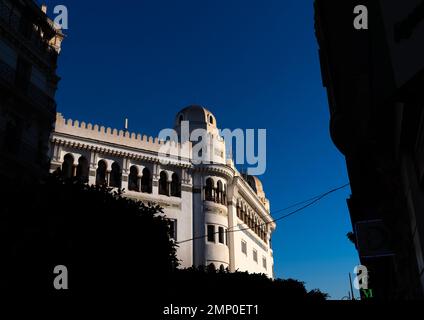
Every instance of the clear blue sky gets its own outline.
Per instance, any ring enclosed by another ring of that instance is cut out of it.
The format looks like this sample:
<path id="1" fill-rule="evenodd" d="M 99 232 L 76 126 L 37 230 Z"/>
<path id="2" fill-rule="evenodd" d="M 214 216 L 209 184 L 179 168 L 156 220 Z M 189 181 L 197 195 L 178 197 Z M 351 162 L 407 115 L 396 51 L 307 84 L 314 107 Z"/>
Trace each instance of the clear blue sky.
<path id="1" fill-rule="evenodd" d="M 67 117 L 121 128 L 125 117 L 130 118 L 130 130 L 156 136 L 161 128 L 172 127 L 175 114 L 186 105 L 195 103 L 204 105 L 214 113 L 221 128 L 264 128 L 268 129 L 267 170 L 261 177 L 273 211 L 348 182 L 344 159 L 334 146 L 329 135 L 329 114 L 325 90 L 322 86 L 313 23 L 313 0 L 207 0 L 91 1 L 49 0 L 48 14 L 52 15 L 54 5 L 65 4 L 69 11 L 69 28 L 60 59 L 59 73 L 62 78 L 57 95 L 58 110 Z M 345 235 L 351 228 L 345 199 L 351 191 L 347 188 L 334 194 L 299 214 L 279 222 L 273 240 L 276 276 L 284 278 L 295 278 L 306 282 L 307 288 L 320 288 L 336 299 L 346 295 L 349 288 L 348 276 L 358 261 L 356 251 Z"/>

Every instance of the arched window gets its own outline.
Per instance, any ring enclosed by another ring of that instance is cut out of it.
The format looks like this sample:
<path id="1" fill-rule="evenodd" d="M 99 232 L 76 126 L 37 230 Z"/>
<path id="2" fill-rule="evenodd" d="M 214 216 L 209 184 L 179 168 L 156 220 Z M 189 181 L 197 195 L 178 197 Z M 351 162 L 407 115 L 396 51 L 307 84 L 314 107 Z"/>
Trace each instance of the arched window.
<path id="1" fill-rule="evenodd" d="M 73 176 L 73 168 L 74 158 L 72 154 L 67 154 L 64 156 L 64 160 L 62 164 L 62 176 L 65 178 L 72 178 Z"/>
<path id="2" fill-rule="evenodd" d="M 181 197 L 181 186 L 179 178 L 177 174 L 175 173 L 172 174 L 171 191 L 171 196 L 177 197 Z"/>
<path id="3" fill-rule="evenodd" d="M 168 184 L 167 178 L 167 174 L 165 171 L 161 171 L 160 175 L 159 184 L 159 194 L 164 195 L 169 195 Z"/>
<path id="4" fill-rule="evenodd" d="M 121 170 L 119 164 L 116 162 L 114 162 L 111 167 L 110 180 L 109 186 L 119 188 L 121 187 Z"/>
<path id="5" fill-rule="evenodd" d="M 128 179 L 128 190 L 137 191 L 139 191 L 138 180 L 138 168 L 134 165 L 130 167 L 130 173 Z"/>
<path id="6" fill-rule="evenodd" d="M 216 273 L 216 268 L 214 264 L 212 263 L 210 263 L 207 268 L 207 272 L 210 273 Z"/>
<path id="7" fill-rule="evenodd" d="M 225 242 L 224 235 L 224 228 L 222 227 L 218 227 L 218 237 L 219 243 L 225 244 L 223 243 Z"/>
<path id="8" fill-rule="evenodd" d="M 80 181 L 85 183 L 88 182 L 89 170 L 89 165 L 87 159 L 83 156 L 81 156 L 78 160 L 78 164 L 76 172 L 76 176 Z"/>
<path id="9" fill-rule="evenodd" d="M 181 124 L 184 119 L 183 115 L 180 115 L 179 118 L 178 122 L 181 126 Z"/>
<path id="10" fill-rule="evenodd" d="M 107 163 L 103 160 L 101 160 L 98 162 L 98 166 L 96 172 L 96 184 L 99 185 L 104 185 L 107 183 L 106 178 Z"/>
<path id="11" fill-rule="evenodd" d="M 208 178 L 206 181 L 205 192 L 205 199 L 208 201 L 213 201 L 213 194 L 214 182 L 212 178 Z"/>
<path id="12" fill-rule="evenodd" d="M 151 193 L 152 191 L 152 181 L 150 171 L 148 168 L 144 168 L 142 172 L 141 185 L 141 192 L 146 193 Z"/>
<path id="13" fill-rule="evenodd" d="M 223 187 L 222 182 L 219 180 L 217 183 L 216 198 L 215 200 L 217 203 L 221 203 Z"/>
<path id="14" fill-rule="evenodd" d="M 214 123 L 214 120 L 212 115 L 210 115 L 209 118 L 209 123 L 212 124 Z"/>
<path id="15" fill-rule="evenodd" d="M 228 204 L 227 203 L 227 199 L 226 194 L 227 190 L 226 188 L 227 188 L 225 184 L 224 183 L 224 187 L 221 199 L 221 203 L 224 205 Z"/>

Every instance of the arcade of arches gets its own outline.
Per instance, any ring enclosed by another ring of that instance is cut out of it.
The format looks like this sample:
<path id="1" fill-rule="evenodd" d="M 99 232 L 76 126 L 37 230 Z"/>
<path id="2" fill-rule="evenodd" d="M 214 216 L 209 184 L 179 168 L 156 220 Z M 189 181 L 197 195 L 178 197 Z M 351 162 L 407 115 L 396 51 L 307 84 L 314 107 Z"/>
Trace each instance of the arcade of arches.
<path id="1" fill-rule="evenodd" d="M 122 182 L 122 171 L 118 162 L 113 162 L 109 170 L 106 160 L 100 160 L 97 164 L 95 179 L 96 185 L 105 185 L 117 188 L 121 188 Z M 74 164 L 74 156 L 71 154 L 66 154 L 60 170 L 63 178 L 76 178 L 81 180 L 82 182 L 87 183 L 89 176 L 89 163 L 85 156 L 79 156 L 77 165 Z M 128 189 L 131 191 L 146 193 L 152 193 L 152 175 L 150 169 L 146 167 L 140 172 L 137 166 L 134 165 L 129 168 L 128 183 Z M 161 171 L 159 181 L 159 194 L 174 197 L 181 197 L 181 182 L 177 173 L 172 173 L 171 180 L 168 179 L 168 172 L 164 171 Z"/>

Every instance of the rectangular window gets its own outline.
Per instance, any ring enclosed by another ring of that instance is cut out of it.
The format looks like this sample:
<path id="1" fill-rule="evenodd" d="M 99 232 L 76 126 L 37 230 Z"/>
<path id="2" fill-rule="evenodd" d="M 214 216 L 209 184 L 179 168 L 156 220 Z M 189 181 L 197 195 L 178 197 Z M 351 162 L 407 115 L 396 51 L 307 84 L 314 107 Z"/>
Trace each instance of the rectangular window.
<path id="1" fill-rule="evenodd" d="M 215 226 L 213 225 L 208 225 L 207 228 L 207 240 L 210 242 L 215 242 Z"/>
<path id="2" fill-rule="evenodd" d="M 21 13 L 17 10 L 17 6 L 11 4 L 11 1 L 5 0 L 1 0 L 0 3 L 0 17 L 3 21 L 4 22 L 8 24 L 16 31 L 18 31 L 21 17 Z M 12 1 L 15 2 L 15 0 Z"/>
<path id="3" fill-rule="evenodd" d="M 24 16 L 25 17 L 19 17 L 19 27 L 18 27 L 20 32 L 25 38 L 29 39 L 31 35 L 32 28 L 32 24 L 28 18 Z"/>
<path id="4" fill-rule="evenodd" d="M 227 228 L 225 231 L 225 240 L 227 247 L 229 243 L 229 233 Z"/>
<path id="5" fill-rule="evenodd" d="M 30 81 L 41 90 L 45 93 L 48 93 L 48 89 L 46 75 L 43 74 L 38 68 L 34 67 L 32 69 Z"/>
<path id="6" fill-rule="evenodd" d="M 27 90 L 30 81 L 31 71 L 32 67 L 30 63 L 23 59 L 19 58 L 18 61 L 17 65 L 16 78 L 16 84 L 20 89 Z"/>
<path id="7" fill-rule="evenodd" d="M 20 27 L 20 24 L 22 16 L 20 12 L 16 10 L 13 10 L 12 13 L 9 18 L 9 24 L 15 31 L 19 31 Z"/>
<path id="8" fill-rule="evenodd" d="M 177 220 L 173 219 L 169 219 L 169 232 L 170 238 L 176 241 L 177 241 Z"/>
<path id="9" fill-rule="evenodd" d="M 256 262 L 258 262 L 258 258 L 257 251 L 256 249 L 253 249 L 253 260 Z"/>
<path id="10" fill-rule="evenodd" d="M 1 0 L 3 1 L 0 1 L 0 18 L 7 22 L 9 19 L 10 15 L 12 11 L 12 6 L 9 1 L 5 0 Z"/>
<path id="11" fill-rule="evenodd" d="M 247 254 L 247 245 L 246 241 L 242 240 L 241 243 L 241 248 L 242 254 L 243 252 L 246 256 Z"/>
<path id="12" fill-rule="evenodd" d="M 263 268 L 266 269 L 267 269 L 267 261 L 265 257 L 264 256 L 262 260 L 263 264 Z"/>
<path id="13" fill-rule="evenodd" d="M 4 134 L 3 148 L 7 152 L 14 155 L 19 154 L 21 143 L 23 127 L 23 122 L 19 119 L 15 118 L 17 119 L 9 119 L 9 120 L 6 124 L 6 128 Z"/>
<path id="14" fill-rule="evenodd" d="M 7 43 L 2 40 L 0 40 L 0 60 L 10 66 L 11 68 L 16 69 L 17 63 L 17 54 L 15 50 L 10 47 Z"/>
<path id="15" fill-rule="evenodd" d="M 224 229 L 223 227 L 219 227 L 218 229 L 219 243 L 225 244 L 224 243 Z"/>

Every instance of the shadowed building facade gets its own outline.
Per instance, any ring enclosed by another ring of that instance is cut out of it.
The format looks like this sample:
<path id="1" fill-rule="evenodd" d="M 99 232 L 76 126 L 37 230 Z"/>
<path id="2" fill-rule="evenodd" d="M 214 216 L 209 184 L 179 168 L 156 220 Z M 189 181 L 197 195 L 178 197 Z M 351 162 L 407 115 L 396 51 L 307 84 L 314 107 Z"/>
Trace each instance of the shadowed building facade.
<path id="1" fill-rule="evenodd" d="M 423 298 L 424 278 L 424 99 L 424 78 L 424 2 L 420 0 L 392 1 L 361 1 L 347 0 L 339 1 L 315 0 L 315 29 L 318 42 L 323 84 L 327 91 L 330 110 L 330 131 L 332 140 L 345 157 L 352 191 L 348 203 L 355 241 L 361 261 L 369 270 L 369 288 L 373 290 L 373 297 L 377 299 L 408 299 Z M 368 13 L 368 29 L 355 29 L 353 21 L 358 15 L 353 12 L 357 5 L 366 6 Z"/>
<path id="2" fill-rule="evenodd" d="M 46 15 L 46 7 L 39 8 L 35 2 L 31 0 L 12 1 L 8 0 L 0 0 L 0 176 L 4 184 L 33 182 L 48 173 L 49 164 L 48 155 L 48 141 L 55 120 L 56 106 L 54 98 L 59 79 L 56 73 L 57 62 L 63 35 Z"/>

